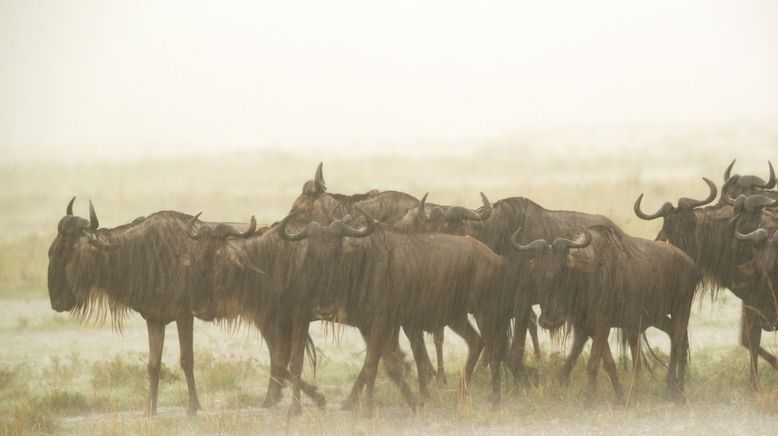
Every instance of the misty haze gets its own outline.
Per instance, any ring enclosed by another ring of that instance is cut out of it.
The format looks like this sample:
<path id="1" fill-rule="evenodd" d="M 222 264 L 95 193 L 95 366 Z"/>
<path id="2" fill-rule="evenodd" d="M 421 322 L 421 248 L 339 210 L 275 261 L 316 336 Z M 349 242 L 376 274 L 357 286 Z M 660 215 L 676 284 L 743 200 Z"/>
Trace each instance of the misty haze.
<path id="1" fill-rule="evenodd" d="M 778 426 L 778 303 L 778 186 L 772 163 L 778 163 L 778 3 L 768 0 L 722 1 L 400 1 L 380 3 L 355 1 L 45 1 L 2 0 L 0 9 L 0 304 L 0 434 L 490 433 L 575 434 L 663 433 L 773 434 Z"/>

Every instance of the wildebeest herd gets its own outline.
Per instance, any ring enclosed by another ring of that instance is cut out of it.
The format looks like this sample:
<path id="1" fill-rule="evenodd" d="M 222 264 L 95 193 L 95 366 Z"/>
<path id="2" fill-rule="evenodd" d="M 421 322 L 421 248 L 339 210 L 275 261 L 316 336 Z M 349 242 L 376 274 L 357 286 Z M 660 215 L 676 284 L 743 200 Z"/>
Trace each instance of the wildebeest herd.
<path id="1" fill-rule="evenodd" d="M 726 169 L 722 187 L 703 177 L 710 194 L 704 199 L 681 198 L 649 214 L 642 209 L 642 193 L 634 204 L 634 213 L 643 220 L 664 219 L 662 228 L 655 241 L 629 236 L 606 216 L 546 209 L 528 198 L 514 197 L 491 203 L 483 193 L 480 209 L 432 204 L 399 191 L 376 191 L 353 195 L 327 193 L 321 163 L 283 220 L 260 228 L 252 216 L 249 224 L 200 221 L 200 216 L 165 210 L 114 228 L 101 228 L 90 200 L 88 220 L 73 214 L 74 197 L 58 225 L 58 233 L 49 250 L 48 287 L 52 309 L 85 318 L 106 309 L 116 319 L 133 310 L 146 319 L 149 340 L 147 413 L 155 414 L 165 326 L 175 320 L 189 393 L 188 414 L 194 414 L 200 408 L 193 371 L 193 319 L 255 324 L 269 347 L 271 366 L 264 407 L 278 403 L 285 384 L 292 386 L 292 414 L 302 411 L 301 390 L 322 408 L 326 398 L 301 377 L 306 352 L 315 363 L 315 347 L 308 333 L 309 323 L 319 320 L 356 327 L 366 342 L 365 361 L 343 406 L 372 408 L 374 385 L 380 360 L 413 411 L 420 401 L 406 383 L 404 357 L 399 340 L 401 330 L 408 339 L 417 370 L 420 398 L 426 397 L 431 376 L 446 381 L 442 357 L 443 331 L 446 326 L 463 338 L 469 348 L 462 381 L 467 384 L 479 362 L 491 372 L 491 402 L 499 405 L 502 364 L 518 379 L 538 377 L 536 371 L 524 364 L 526 334 L 530 335 L 536 355 L 540 356 L 536 326 L 554 331 L 564 328 L 572 332 L 572 349 L 557 378 L 565 384 L 586 342 L 591 338 L 587 399 L 593 394 L 601 361 L 611 380 L 617 401 L 625 401 L 608 338 L 612 328 L 620 329 L 631 350 L 634 368 L 640 367 L 643 331 L 652 326 L 666 332 L 671 343 L 666 386 L 670 397 L 683 398 L 689 343 L 687 330 L 693 299 L 698 292 L 728 288 L 742 300 L 741 343 L 751 352 L 750 382 L 758 387 L 757 360 L 760 356 L 776 368 L 776 358 L 760 346 L 761 331 L 774 331 L 778 325 L 778 305 L 774 285 L 778 280 L 778 193 L 772 164 L 768 180 L 732 173 L 733 163 Z M 424 343 L 424 332 L 434 333 L 438 366 L 433 366 Z M 539 318 L 532 306 L 540 305 Z"/>

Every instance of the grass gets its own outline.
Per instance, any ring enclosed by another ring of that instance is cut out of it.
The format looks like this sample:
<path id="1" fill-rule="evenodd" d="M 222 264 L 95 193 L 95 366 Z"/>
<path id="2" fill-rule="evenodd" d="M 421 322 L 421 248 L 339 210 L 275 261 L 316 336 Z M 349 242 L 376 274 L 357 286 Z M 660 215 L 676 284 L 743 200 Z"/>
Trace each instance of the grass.
<path id="1" fill-rule="evenodd" d="M 733 157 L 740 157 L 735 171 L 765 176 L 765 161 L 778 146 L 776 129 L 748 130 L 733 128 L 716 130 L 664 130 L 650 134 L 629 132 L 602 140 L 625 147 L 597 148 L 598 134 L 571 138 L 547 133 L 484 144 L 473 154 L 405 158 L 397 155 L 363 157 L 295 156 L 279 153 L 230 154 L 213 157 L 174 157 L 158 160 L 44 162 L 0 162 L 0 229 L 0 361 L 0 434 L 88 433 L 93 434 L 308 433 L 566 433 L 770 433 L 778 423 L 778 372 L 762 364 L 762 391 L 753 394 L 747 386 L 748 352 L 737 344 L 740 301 L 723 291 L 713 303 L 707 296 L 695 305 L 690 328 L 692 351 L 686 404 L 665 401 L 662 367 L 633 378 L 624 365 L 619 365 L 622 382 L 631 394 L 629 406 L 615 406 L 608 376 L 601 370 L 594 403 L 584 404 L 586 351 L 575 368 L 569 388 L 558 386 L 552 377 L 564 359 L 564 349 L 543 334 L 544 362 L 535 364 L 544 376 L 539 386 L 521 386 L 504 377 L 504 407 L 494 412 L 488 405 L 488 374 L 478 371 L 467 396 L 459 391 L 456 377 L 465 359 L 464 343 L 449 332 L 445 341 L 449 386 L 436 386 L 417 417 L 410 414 L 399 393 L 381 371 L 375 392 L 379 407 L 371 418 L 339 410 L 338 403 L 346 397 L 363 360 L 364 343 L 352 329 L 339 329 L 337 341 L 322 328 L 311 328 L 320 359 L 315 381 L 328 400 L 327 411 L 319 411 L 305 398 L 305 415 L 294 420 L 286 417 L 291 395 L 286 388 L 282 404 L 271 410 L 261 409 L 269 373 L 269 357 L 258 333 L 247 328 L 228 333 L 224 328 L 200 322 L 195 323 L 195 373 L 204 410 L 196 419 L 185 418 L 186 383 L 179 365 L 176 329 L 169 325 L 166 334 L 158 417 L 148 420 L 141 414 L 146 400 L 146 327 L 138 315 L 129 317 L 121 334 L 112 331 L 110 322 L 84 324 L 50 310 L 46 289 L 47 250 L 68 200 L 77 194 L 76 214 L 87 216 L 87 198 L 93 199 L 103 226 L 115 226 L 164 208 L 203 213 L 204 219 L 245 221 L 253 213 L 261 223 L 281 219 L 320 160 L 325 160 L 324 175 L 331 192 L 364 192 L 373 188 L 404 190 L 419 197 L 429 190 L 431 202 L 479 206 L 479 190 L 494 200 L 515 195 L 527 196 L 550 208 L 561 208 L 606 214 L 633 235 L 653 238 L 662 223 L 640 221 L 632 214 L 632 202 L 645 191 L 644 209 L 658 208 L 665 200 L 706 195 L 702 175 L 719 182 L 724 168 Z M 649 336 L 659 355 L 666 359 L 667 339 L 653 331 Z M 776 337 L 767 333 L 762 344 L 776 352 Z M 416 390 L 414 369 L 407 378 Z M 312 370 L 306 366 L 305 379 L 312 380 Z M 579 148 L 565 148 L 566 140 Z"/>

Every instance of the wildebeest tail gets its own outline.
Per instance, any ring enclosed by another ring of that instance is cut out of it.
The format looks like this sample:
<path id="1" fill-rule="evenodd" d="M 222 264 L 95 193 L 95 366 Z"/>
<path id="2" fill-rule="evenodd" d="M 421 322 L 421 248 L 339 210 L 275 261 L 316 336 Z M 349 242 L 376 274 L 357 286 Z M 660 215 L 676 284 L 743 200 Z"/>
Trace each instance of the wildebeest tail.
<path id="1" fill-rule="evenodd" d="M 315 379 L 316 373 L 317 361 L 317 357 L 315 345 L 310 335 L 311 334 L 307 334 L 306 341 L 305 350 L 309 360 L 309 364 L 310 364 L 313 370 L 313 375 Z"/>

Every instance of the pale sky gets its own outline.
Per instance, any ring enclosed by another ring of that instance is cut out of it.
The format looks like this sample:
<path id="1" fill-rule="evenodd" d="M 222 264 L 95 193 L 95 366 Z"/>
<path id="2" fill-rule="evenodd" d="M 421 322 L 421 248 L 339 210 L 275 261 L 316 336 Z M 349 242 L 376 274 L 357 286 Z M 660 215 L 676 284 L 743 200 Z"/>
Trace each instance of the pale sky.
<path id="1" fill-rule="evenodd" d="M 507 136 L 530 126 L 610 123 L 778 121 L 778 0 L 616 1 L 368 1 L 364 0 L 215 2 L 171 1 L 0 0 L 0 150 L 19 152 L 114 150 L 118 153 L 283 148 L 298 150 L 413 144 L 419 139 L 442 142 Z"/>

